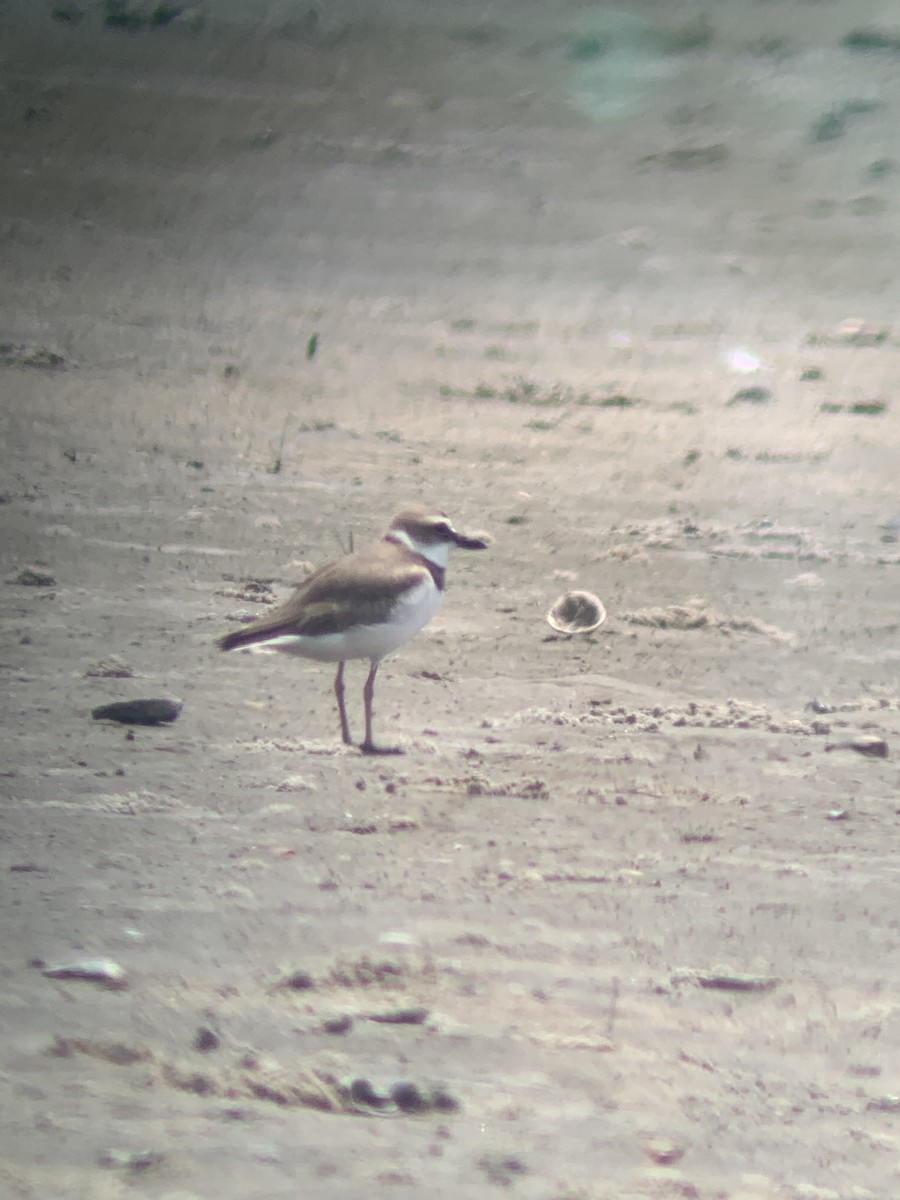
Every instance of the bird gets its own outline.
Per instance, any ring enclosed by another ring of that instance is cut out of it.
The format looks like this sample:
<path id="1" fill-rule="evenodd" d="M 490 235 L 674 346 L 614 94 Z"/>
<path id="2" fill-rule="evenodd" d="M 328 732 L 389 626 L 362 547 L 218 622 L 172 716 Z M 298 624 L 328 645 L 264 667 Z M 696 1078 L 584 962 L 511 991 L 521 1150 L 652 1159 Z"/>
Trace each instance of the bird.
<path id="1" fill-rule="evenodd" d="M 371 665 L 364 686 L 365 737 L 359 748 L 366 755 L 403 753 L 402 748 L 378 746 L 373 739 L 373 702 L 375 678 L 382 659 L 399 648 L 423 628 L 439 609 L 443 597 L 446 569 L 451 549 L 482 550 L 489 546 L 488 534 L 460 534 L 446 514 L 422 505 L 410 505 L 393 517 L 381 541 L 322 566 L 306 579 L 285 602 L 266 615 L 219 638 L 217 644 L 224 652 L 244 647 L 272 650 L 321 662 L 338 663 L 334 684 L 343 743 L 353 745 L 345 703 L 344 671 L 347 660 L 368 659 Z"/>

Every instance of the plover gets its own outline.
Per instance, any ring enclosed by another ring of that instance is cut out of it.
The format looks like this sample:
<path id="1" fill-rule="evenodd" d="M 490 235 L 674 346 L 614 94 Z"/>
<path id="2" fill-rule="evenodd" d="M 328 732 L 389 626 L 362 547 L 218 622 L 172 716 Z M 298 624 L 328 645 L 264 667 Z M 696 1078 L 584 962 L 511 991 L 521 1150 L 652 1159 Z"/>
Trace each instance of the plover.
<path id="1" fill-rule="evenodd" d="M 460 534 L 445 514 L 417 505 L 397 513 L 380 542 L 325 565 L 311 575 L 286 602 L 267 615 L 220 638 L 218 644 L 223 651 L 250 646 L 338 664 L 334 686 L 344 744 L 352 744 L 344 699 L 344 669 L 348 659 L 370 659 L 370 667 L 363 691 L 365 714 L 365 737 L 360 748 L 366 754 L 402 753 L 400 749 L 376 747 L 372 732 L 372 706 L 375 678 L 381 660 L 415 635 L 435 615 L 442 601 L 447 561 L 451 547 L 480 551 L 489 545 L 485 536 Z"/>

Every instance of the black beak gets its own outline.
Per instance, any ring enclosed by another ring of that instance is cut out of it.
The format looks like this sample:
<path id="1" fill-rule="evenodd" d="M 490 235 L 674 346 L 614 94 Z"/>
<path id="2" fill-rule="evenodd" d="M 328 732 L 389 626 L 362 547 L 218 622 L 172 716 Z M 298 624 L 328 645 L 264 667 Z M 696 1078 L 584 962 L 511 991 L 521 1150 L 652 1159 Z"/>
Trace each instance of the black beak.
<path id="1" fill-rule="evenodd" d="M 460 548 L 470 550 L 482 550 L 488 548 L 490 541 L 487 535 L 479 535 L 467 536 L 453 530 L 453 538 L 454 544 Z"/>

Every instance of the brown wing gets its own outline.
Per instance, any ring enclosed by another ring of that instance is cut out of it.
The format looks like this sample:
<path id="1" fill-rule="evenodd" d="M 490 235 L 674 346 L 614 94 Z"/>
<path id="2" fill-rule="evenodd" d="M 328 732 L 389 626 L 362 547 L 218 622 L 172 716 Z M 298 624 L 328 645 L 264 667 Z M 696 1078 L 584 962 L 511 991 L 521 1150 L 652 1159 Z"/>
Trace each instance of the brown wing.
<path id="1" fill-rule="evenodd" d="M 356 624 L 376 623 L 383 618 L 386 606 L 400 595 L 430 578 L 430 573 L 412 551 L 398 555 L 398 547 L 380 544 L 370 550 L 360 551 L 322 567 L 301 584 L 288 600 L 261 618 L 219 639 L 220 648 L 227 650 L 260 642 L 281 635 L 317 636 L 339 633 Z"/>

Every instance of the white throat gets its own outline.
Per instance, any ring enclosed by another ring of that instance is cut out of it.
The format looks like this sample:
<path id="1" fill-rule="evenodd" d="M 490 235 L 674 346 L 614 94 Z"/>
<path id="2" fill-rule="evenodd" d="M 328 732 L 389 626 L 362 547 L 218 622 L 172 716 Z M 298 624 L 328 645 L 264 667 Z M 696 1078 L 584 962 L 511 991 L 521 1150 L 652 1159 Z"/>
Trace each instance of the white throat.
<path id="1" fill-rule="evenodd" d="M 446 568 L 449 558 L 451 546 L 450 542 L 441 542 L 425 544 L 418 543 L 405 529 L 395 529 L 391 531 L 393 539 L 401 542 L 410 549 L 425 558 L 435 566 L 439 568 Z"/>

